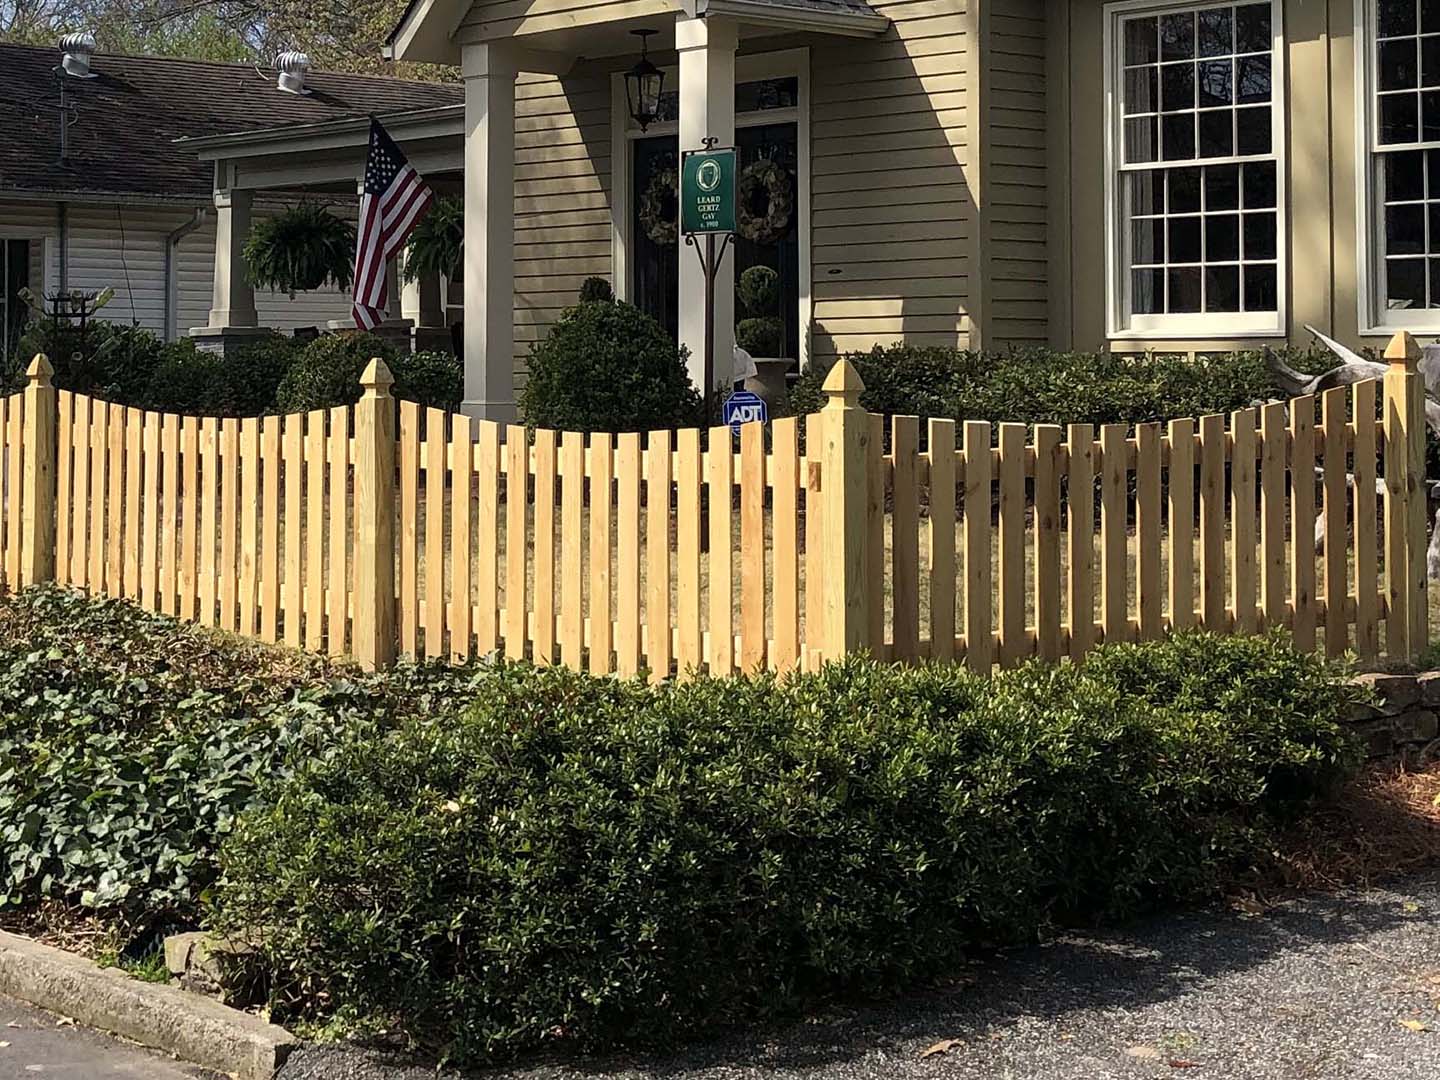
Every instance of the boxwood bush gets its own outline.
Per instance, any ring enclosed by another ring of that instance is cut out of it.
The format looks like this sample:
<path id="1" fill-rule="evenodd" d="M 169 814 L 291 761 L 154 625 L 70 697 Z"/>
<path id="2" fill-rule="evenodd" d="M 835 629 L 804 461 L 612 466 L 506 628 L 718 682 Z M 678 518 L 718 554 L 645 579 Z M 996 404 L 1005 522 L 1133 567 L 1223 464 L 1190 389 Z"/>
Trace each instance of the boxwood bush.
<path id="1" fill-rule="evenodd" d="M 341 335 L 324 335 L 307 344 L 297 356 L 277 390 L 276 401 L 279 412 L 296 412 L 353 404 L 361 397 L 360 377 L 371 359 L 378 357 L 386 363 L 395 379 L 391 392 L 397 397 L 426 406 L 454 410 L 460 406 L 463 388 L 463 370 L 459 360 L 451 354 L 434 352 L 400 353 L 383 340 L 367 332 Z"/>
<path id="2" fill-rule="evenodd" d="M 1355 696 L 1322 661 L 1290 651 L 1283 638 L 1221 638 L 1189 633 L 1166 643 L 1105 647 L 1080 665 L 1031 665 L 990 678 L 952 667 L 897 668 L 855 659 L 812 674 L 650 685 L 514 665 L 493 668 L 464 714 L 409 714 L 392 729 L 358 728 L 274 783 L 224 838 L 212 922 L 221 932 L 257 940 L 283 1016 L 345 1015 L 400 1028 L 458 1061 L 491 1060 L 552 1042 L 585 1047 L 660 1040 L 735 1020 L 787 1012 L 824 995 L 875 992 L 947 973 L 970 949 L 1032 939 L 1054 925 L 1120 918 L 1159 903 L 1203 897 L 1265 848 L 1274 826 L 1340 777 L 1352 756 L 1338 721 Z"/>
<path id="3" fill-rule="evenodd" d="M 1071 353 L 1039 348 L 998 353 L 899 345 L 848 355 L 866 385 L 860 402 L 872 412 L 946 418 L 1031 423 L 1132 423 L 1225 412 L 1278 396 L 1262 350 L 1186 357 L 1172 354 Z M 825 403 L 821 386 L 828 369 L 818 364 L 802 375 L 789 396 L 796 413 L 814 412 Z M 1336 365 L 1332 354 L 1283 349 L 1283 359 L 1298 370 L 1318 373 Z"/>

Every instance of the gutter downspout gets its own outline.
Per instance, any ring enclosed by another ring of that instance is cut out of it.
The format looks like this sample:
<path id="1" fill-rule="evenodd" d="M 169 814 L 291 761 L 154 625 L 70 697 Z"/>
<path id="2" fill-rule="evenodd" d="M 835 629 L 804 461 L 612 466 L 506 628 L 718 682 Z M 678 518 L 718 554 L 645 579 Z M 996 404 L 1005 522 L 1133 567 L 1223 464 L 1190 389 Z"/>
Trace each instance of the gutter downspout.
<path id="1" fill-rule="evenodd" d="M 178 312 L 178 284 L 175 268 L 175 252 L 181 240 L 201 226 L 208 214 L 208 208 L 194 208 L 192 220 L 182 224 L 166 236 L 164 254 L 164 281 L 165 285 L 163 325 L 165 342 L 169 343 L 175 340 L 177 328 L 176 323 Z"/>

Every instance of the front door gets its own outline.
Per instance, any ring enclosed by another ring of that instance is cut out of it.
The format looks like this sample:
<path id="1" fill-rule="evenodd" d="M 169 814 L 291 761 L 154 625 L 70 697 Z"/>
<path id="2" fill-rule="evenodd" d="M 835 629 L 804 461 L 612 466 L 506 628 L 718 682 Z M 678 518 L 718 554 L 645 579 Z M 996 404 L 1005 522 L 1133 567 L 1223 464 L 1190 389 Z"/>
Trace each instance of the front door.
<path id="1" fill-rule="evenodd" d="M 778 335 L 772 336 L 774 356 L 799 361 L 800 262 L 798 177 L 798 79 L 793 76 L 739 83 L 736 90 L 736 128 L 742 198 L 738 233 L 725 257 L 733 258 L 737 285 L 746 268 L 765 265 L 776 272 L 776 291 L 770 309 L 750 316 L 737 301 L 736 320 L 758 316 L 778 320 Z M 631 178 L 629 296 L 634 303 L 657 320 L 673 337 L 678 335 L 678 259 L 695 255 L 681 247 L 676 231 L 679 143 L 674 134 L 634 135 L 631 144 Z M 661 116 L 671 120 L 679 104 L 670 93 L 662 101 Z"/>

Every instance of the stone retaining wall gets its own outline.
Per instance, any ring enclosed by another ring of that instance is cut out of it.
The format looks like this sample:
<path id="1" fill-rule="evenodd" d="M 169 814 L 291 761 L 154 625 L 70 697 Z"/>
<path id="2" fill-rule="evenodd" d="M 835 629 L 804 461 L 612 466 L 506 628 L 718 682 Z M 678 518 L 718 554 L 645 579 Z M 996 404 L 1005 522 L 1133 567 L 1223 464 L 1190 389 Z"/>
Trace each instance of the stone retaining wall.
<path id="1" fill-rule="evenodd" d="M 1440 735 L 1440 671 L 1417 674 L 1368 673 L 1356 677 L 1355 682 L 1368 686 L 1376 693 L 1378 705 L 1359 707 L 1352 717 L 1354 729 L 1366 743 L 1370 759 L 1421 755 L 1427 752 L 1433 757 L 1439 747 L 1434 746 Z"/>

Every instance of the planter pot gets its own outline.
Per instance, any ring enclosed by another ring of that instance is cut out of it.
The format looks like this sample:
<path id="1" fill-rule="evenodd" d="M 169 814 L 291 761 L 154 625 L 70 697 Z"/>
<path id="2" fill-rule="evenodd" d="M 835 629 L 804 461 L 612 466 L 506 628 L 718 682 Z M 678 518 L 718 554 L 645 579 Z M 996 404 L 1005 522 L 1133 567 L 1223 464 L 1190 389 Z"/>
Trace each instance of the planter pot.
<path id="1" fill-rule="evenodd" d="M 745 380 L 745 389 L 755 393 L 763 399 L 772 412 L 780 407 L 786 398 L 787 390 L 786 374 L 796 365 L 792 358 L 769 358 L 757 357 L 753 359 L 758 374 Z"/>

